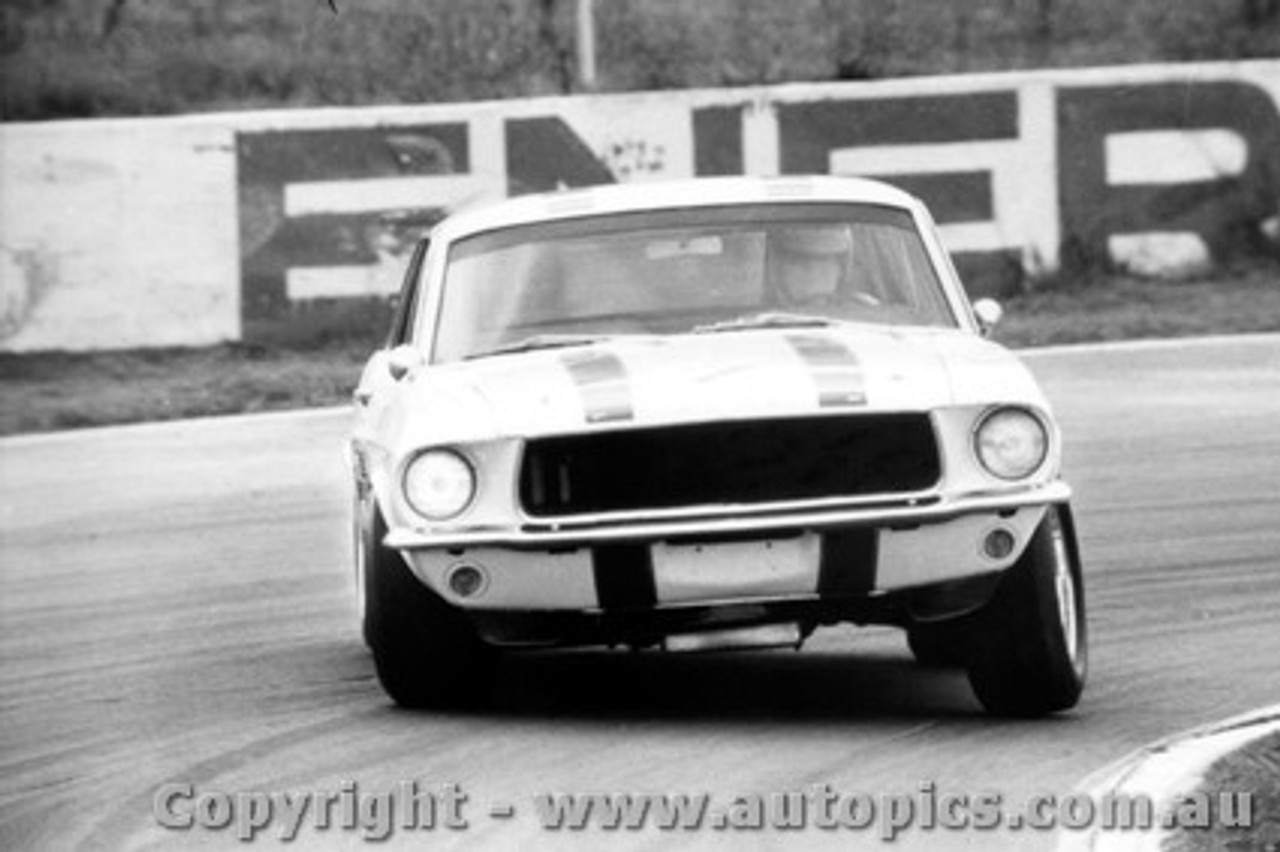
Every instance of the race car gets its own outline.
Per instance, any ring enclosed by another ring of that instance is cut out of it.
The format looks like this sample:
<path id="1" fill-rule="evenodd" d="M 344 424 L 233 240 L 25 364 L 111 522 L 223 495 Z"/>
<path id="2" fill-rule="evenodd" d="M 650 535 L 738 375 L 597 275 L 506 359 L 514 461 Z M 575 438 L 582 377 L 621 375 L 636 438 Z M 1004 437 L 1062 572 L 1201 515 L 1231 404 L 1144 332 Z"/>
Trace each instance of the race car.
<path id="1" fill-rule="evenodd" d="M 971 304 L 924 204 L 887 184 L 852 177 L 711 178 L 591 188 L 520 197 L 457 213 L 437 224 L 411 257 L 387 343 L 370 357 L 356 389 L 352 452 L 356 573 L 363 632 L 383 688 L 398 704 L 415 707 L 477 707 L 490 698 L 499 655 L 529 648 L 602 646 L 682 652 L 799 646 L 819 627 L 843 623 L 898 626 L 921 664 L 963 666 L 979 702 L 994 715 L 1036 716 L 1073 707 L 1086 683 L 1087 649 L 1083 582 L 1069 487 L 1060 477 L 1061 435 L 1045 398 L 1023 363 L 988 337 L 1000 307 L 987 299 Z"/>

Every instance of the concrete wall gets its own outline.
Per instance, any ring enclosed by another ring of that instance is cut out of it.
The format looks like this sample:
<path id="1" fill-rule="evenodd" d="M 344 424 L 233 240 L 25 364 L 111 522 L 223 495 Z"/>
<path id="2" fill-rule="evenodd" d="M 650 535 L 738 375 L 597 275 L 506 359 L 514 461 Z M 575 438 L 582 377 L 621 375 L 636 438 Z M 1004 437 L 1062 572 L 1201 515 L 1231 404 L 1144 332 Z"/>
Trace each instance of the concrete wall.
<path id="1" fill-rule="evenodd" d="M 234 134 L 223 127 L 154 120 L 150 122 L 70 122 L 0 126 L 0 347 L 7 350 L 78 349 L 209 343 L 238 336 L 241 327 Z"/>
<path id="2" fill-rule="evenodd" d="M 720 174 L 848 173 L 882 177 L 919 195 L 931 206 L 973 292 L 1000 293 L 1026 273 L 1050 272 L 1065 264 L 1109 262 L 1156 274 L 1212 264 L 1273 234 L 1280 205 L 1280 61 L 1122 68 L 432 106 L 268 112 L 143 120 L 117 120 L 0 126 L 0 306 L 0 348 L 7 350 L 80 349 L 305 338 L 332 326 L 371 321 L 398 283 L 406 250 L 433 220 L 462 204 L 562 186 Z"/>

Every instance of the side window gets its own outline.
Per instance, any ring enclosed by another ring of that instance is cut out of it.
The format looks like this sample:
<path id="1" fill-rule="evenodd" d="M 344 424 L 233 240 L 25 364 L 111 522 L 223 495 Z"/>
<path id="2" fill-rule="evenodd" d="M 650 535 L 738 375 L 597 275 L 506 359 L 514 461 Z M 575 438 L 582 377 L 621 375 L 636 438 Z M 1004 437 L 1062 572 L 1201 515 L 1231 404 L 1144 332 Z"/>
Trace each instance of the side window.
<path id="1" fill-rule="evenodd" d="M 394 313 L 390 332 L 387 339 L 386 348 L 391 348 L 407 342 L 416 306 L 419 288 L 418 284 L 422 267 L 429 243 L 429 239 L 423 239 L 417 244 L 410 259 L 400 292 L 395 298 Z"/>

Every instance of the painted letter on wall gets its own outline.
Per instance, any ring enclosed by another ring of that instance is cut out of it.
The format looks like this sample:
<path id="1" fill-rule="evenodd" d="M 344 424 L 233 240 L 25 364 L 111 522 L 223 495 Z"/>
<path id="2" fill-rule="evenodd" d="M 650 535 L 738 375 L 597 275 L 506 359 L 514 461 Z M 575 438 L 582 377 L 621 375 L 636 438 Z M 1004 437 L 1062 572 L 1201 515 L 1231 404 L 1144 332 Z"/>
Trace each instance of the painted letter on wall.
<path id="1" fill-rule="evenodd" d="M 1111 261 L 1145 268 L 1143 239 L 1156 239 L 1167 259 L 1177 235 L 1200 243 L 1205 264 L 1262 239 L 1261 223 L 1276 214 L 1280 195 L 1280 118 L 1275 101 L 1265 90 L 1244 81 L 1194 81 L 1098 87 L 1063 87 L 1058 90 L 1058 160 L 1064 263 L 1097 264 Z"/>
<path id="2" fill-rule="evenodd" d="M 335 300 L 342 300 L 342 312 L 353 321 L 378 321 L 385 312 L 384 297 L 397 290 L 405 256 L 415 240 L 434 220 L 477 189 L 470 173 L 468 126 L 464 122 L 371 128 L 270 131 L 237 134 L 242 271 L 241 296 L 245 340 L 264 340 L 317 333 L 344 320 L 334 314 Z M 363 299 L 365 310 L 353 312 L 353 299 Z"/>

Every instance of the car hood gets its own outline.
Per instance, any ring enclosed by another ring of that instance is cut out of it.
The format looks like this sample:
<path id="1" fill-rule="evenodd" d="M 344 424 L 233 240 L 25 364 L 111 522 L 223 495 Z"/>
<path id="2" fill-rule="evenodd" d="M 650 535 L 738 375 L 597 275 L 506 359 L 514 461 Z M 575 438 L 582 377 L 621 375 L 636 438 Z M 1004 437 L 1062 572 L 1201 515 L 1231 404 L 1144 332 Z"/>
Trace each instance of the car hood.
<path id="1" fill-rule="evenodd" d="M 419 441 L 453 441 L 569 433 L 605 428 L 629 428 L 720 420 L 880 411 L 923 411 L 945 406 L 998 401 L 1040 403 L 1038 391 L 1024 367 L 1006 349 L 961 331 L 841 326 L 835 327 L 754 330 L 661 337 L 621 337 L 590 345 L 507 354 L 421 369 L 403 384 L 403 414 L 418 421 L 411 430 Z"/>

